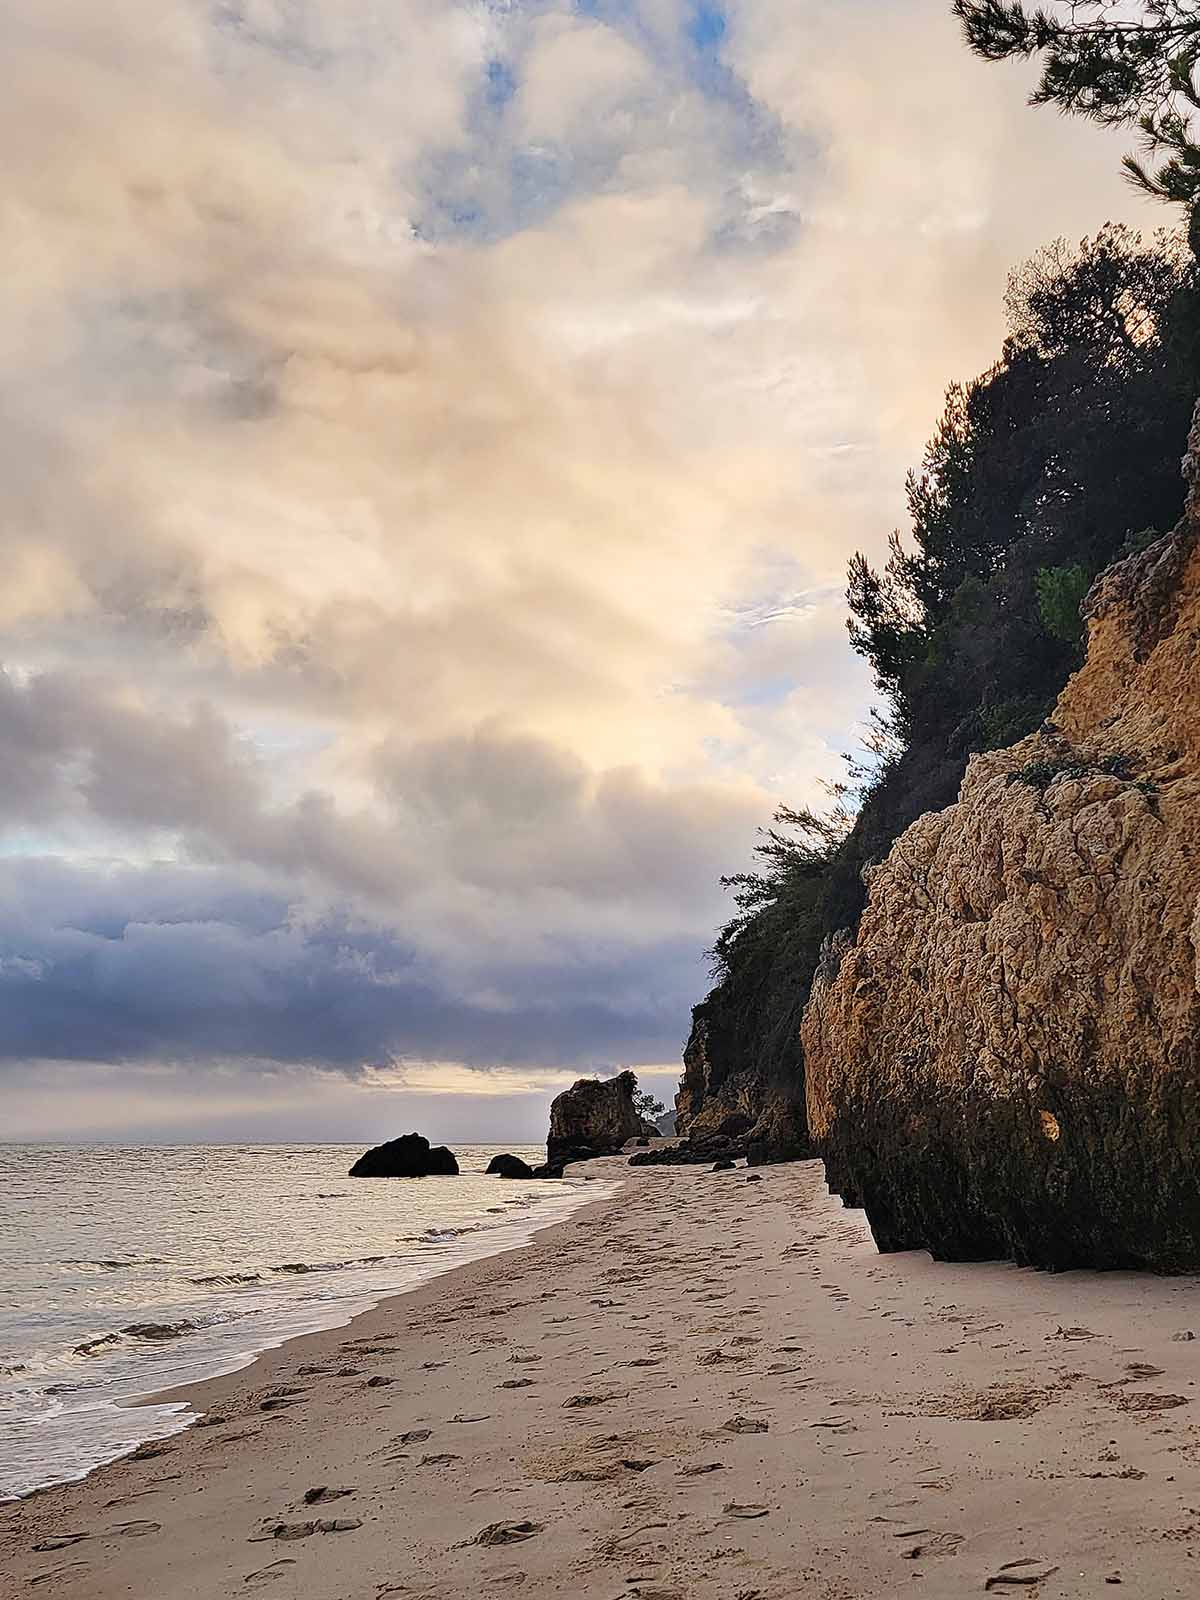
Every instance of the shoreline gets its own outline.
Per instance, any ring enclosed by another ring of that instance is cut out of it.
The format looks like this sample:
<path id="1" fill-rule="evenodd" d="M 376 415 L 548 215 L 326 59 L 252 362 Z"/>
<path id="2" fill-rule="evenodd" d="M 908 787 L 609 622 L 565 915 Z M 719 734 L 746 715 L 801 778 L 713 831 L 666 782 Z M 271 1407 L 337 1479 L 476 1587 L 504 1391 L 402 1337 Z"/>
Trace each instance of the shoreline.
<path id="1" fill-rule="evenodd" d="M 534 1246 L 542 1236 L 559 1229 L 567 1229 L 582 1215 L 607 1201 L 620 1199 L 618 1193 L 586 1198 L 566 1216 L 553 1219 L 531 1230 L 529 1239 L 454 1265 L 419 1284 L 387 1293 L 341 1322 L 325 1328 L 303 1332 L 258 1352 L 234 1371 L 172 1386 L 127 1399 L 118 1404 L 132 1409 L 159 1404 L 181 1403 L 201 1414 L 209 1407 L 220 1403 L 237 1389 L 236 1379 L 248 1376 L 251 1370 L 275 1357 L 293 1356 L 299 1346 L 348 1332 L 375 1315 L 403 1303 L 418 1309 L 422 1297 L 436 1297 L 435 1291 L 490 1264 L 517 1257 Z M 87 1478 L 126 1458 L 120 1457 L 92 1468 Z M 69 1485 L 58 1482 L 33 1492 L 41 1495 Z M 602 1180 L 606 1183 L 621 1183 L 616 1171 Z M 624 1162 L 627 1157 L 612 1158 Z"/>
<path id="2" fill-rule="evenodd" d="M 700 1168 L 628 1168 L 617 1158 L 591 1166 L 628 1184 L 546 1227 L 525 1247 L 461 1265 L 418 1289 L 390 1297 L 344 1326 L 289 1341 L 239 1372 L 166 1393 L 206 1413 L 183 1434 L 0 1509 L 0 1596 L 62 1594 L 69 1600 L 208 1600 L 266 1592 L 283 1600 L 373 1600 L 389 1594 L 466 1600 L 492 1588 L 541 1600 L 568 1594 L 590 1600 L 862 1600 L 911 1592 L 953 1600 L 978 1591 L 1083 1598 L 1117 1582 L 1149 1600 L 1192 1594 L 1200 1545 L 1200 1313 L 1195 1280 L 934 1263 L 925 1255 L 878 1256 L 862 1219 L 827 1194 L 818 1162 L 712 1174 Z"/>
<path id="3" fill-rule="evenodd" d="M 304 1328 L 251 1351 L 243 1350 L 215 1360 L 228 1361 L 227 1369 L 132 1393 L 105 1402 L 119 1412 L 133 1412 L 159 1406 L 172 1407 L 178 1424 L 150 1434 L 74 1476 L 56 1479 L 14 1496 L 0 1496 L 0 1511 L 61 1489 L 86 1483 L 96 1474 L 124 1460 L 143 1445 L 176 1439 L 196 1427 L 196 1420 L 187 1413 L 201 1414 L 217 1390 L 224 1394 L 271 1357 L 287 1352 L 305 1341 L 342 1333 L 384 1306 L 414 1296 L 480 1264 L 528 1249 L 541 1234 L 570 1222 L 577 1214 L 611 1197 L 608 1193 L 591 1197 L 585 1193 L 565 1216 L 559 1215 L 533 1228 L 522 1219 L 523 1238 L 433 1272 L 421 1282 L 383 1290 L 363 1290 L 323 1303 L 333 1319 L 323 1326 Z M 600 1181 L 607 1186 L 623 1180 L 615 1173 Z M 516 1217 L 504 1219 L 512 1227 L 518 1224 Z M 348 1305 L 358 1308 L 342 1315 Z"/>

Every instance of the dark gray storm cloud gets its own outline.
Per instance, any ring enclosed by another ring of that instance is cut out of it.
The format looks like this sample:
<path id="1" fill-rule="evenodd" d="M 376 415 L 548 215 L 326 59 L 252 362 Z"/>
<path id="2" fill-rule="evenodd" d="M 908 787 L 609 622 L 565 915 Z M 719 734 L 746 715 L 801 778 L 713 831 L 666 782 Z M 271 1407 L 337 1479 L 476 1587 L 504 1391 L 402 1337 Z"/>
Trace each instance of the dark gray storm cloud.
<path id="1" fill-rule="evenodd" d="M 507 1063 L 561 1065 L 623 1059 L 667 1060 L 679 1048 L 679 1018 L 697 982 L 695 943 L 669 939 L 642 953 L 580 945 L 475 975 L 486 1004 L 441 987 L 415 944 L 396 931 L 341 911 L 300 918 L 281 889 L 222 868 L 167 865 L 99 871 L 55 861 L 25 859 L 0 862 L 0 1058 L 14 1063 L 30 1060 L 258 1065 L 302 1064 L 359 1074 L 365 1066 L 410 1056 L 488 1066 Z"/>

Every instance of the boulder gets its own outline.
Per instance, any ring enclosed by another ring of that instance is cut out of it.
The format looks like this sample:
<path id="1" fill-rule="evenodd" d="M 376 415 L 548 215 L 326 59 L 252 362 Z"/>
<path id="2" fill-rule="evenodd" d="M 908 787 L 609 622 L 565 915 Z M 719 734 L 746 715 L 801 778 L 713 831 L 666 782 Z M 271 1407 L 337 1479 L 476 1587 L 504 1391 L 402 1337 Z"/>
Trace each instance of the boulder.
<path id="1" fill-rule="evenodd" d="M 561 1166 L 566 1163 L 619 1153 L 626 1141 L 643 1135 L 643 1124 L 632 1103 L 638 1080 L 633 1072 L 625 1071 L 608 1080 L 582 1079 L 556 1097 L 552 1103 L 547 1148 L 548 1164 Z"/>
<path id="2" fill-rule="evenodd" d="M 564 1176 L 563 1166 L 549 1163 L 545 1163 L 533 1169 L 531 1175 L 534 1179 L 561 1180 Z"/>
<path id="3" fill-rule="evenodd" d="M 1045 1268 L 1096 1267 L 1196 1272 L 1200 1267 L 1200 566 L 1195 467 L 1200 430 L 1192 428 L 1189 512 L 1174 531 L 1100 575 L 1086 603 L 1088 655 L 1041 729 L 1010 748 L 971 757 L 956 805 L 918 818 L 868 877 L 869 901 L 857 933 L 829 941 L 803 1019 L 809 1125 L 825 1160 L 828 1183 L 848 1204 L 864 1206 L 881 1250 L 926 1248 L 942 1259 L 1008 1258 Z"/>
<path id="4" fill-rule="evenodd" d="M 431 1147 L 428 1140 L 416 1133 L 410 1133 L 369 1149 L 351 1167 L 348 1175 L 358 1177 L 420 1177 L 432 1175 L 459 1175 L 459 1166 L 453 1154 L 447 1147 Z"/>
<path id="5" fill-rule="evenodd" d="M 535 1176 L 534 1170 L 521 1158 L 507 1153 L 493 1157 L 486 1170 L 486 1175 L 497 1175 L 507 1179 L 528 1180 Z"/>
<path id="6" fill-rule="evenodd" d="M 628 1159 L 631 1166 L 654 1165 L 707 1165 L 718 1159 L 735 1160 L 748 1154 L 743 1141 L 715 1136 L 686 1140 L 670 1145 L 660 1145 L 637 1151 Z"/>
<path id="7" fill-rule="evenodd" d="M 712 1166 L 711 1171 L 715 1173 L 735 1169 L 735 1163 L 732 1159 L 726 1158 L 720 1158 Z"/>

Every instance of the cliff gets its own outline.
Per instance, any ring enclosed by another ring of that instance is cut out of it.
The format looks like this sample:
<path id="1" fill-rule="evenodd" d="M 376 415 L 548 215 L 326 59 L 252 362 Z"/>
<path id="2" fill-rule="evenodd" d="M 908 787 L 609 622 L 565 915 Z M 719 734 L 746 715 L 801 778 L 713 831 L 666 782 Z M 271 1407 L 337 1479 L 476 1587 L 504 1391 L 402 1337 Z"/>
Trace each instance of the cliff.
<path id="1" fill-rule="evenodd" d="M 554 1099 L 551 1106 L 547 1151 L 548 1165 L 555 1168 L 566 1162 L 618 1153 L 629 1139 L 643 1136 L 650 1125 L 646 1124 L 634 1108 L 633 1097 L 637 1089 L 636 1074 L 625 1071 L 608 1080 L 580 1079 Z"/>
<path id="2" fill-rule="evenodd" d="M 746 1046 L 753 1036 L 724 1017 L 717 991 L 693 1010 L 693 1026 L 683 1054 L 684 1069 L 676 1099 L 676 1131 L 695 1145 L 707 1144 L 719 1135 L 737 1142 L 738 1149 L 759 1146 L 765 1160 L 795 1159 L 810 1153 L 804 1103 L 804 1079 L 797 1045 L 793 1046 L 792 1059 L 775 1071 Z"/>
<path id="3" fill-rule="evenodd" d="M 867 877 L 869 900 L 855 935 L 828 941 L 803 1019 L 809 1125 L 835 1192 L 865 1208 L 881 1250 L 923 1247 L 946 1259 L 1000 1258 L 1052 1268 L 1083 1265 L 1180 1271 L 1200 1269 L 1200 562 L 1194 460 L 1200 453 L 1200 431 L 1192 428 L 1188 513 L 1175 531 L 1101 574 L 1086 601 L 1088 654 L 1041 729 L 1008 748 L 971 757 L 955 805 L 919 817 Z"/>

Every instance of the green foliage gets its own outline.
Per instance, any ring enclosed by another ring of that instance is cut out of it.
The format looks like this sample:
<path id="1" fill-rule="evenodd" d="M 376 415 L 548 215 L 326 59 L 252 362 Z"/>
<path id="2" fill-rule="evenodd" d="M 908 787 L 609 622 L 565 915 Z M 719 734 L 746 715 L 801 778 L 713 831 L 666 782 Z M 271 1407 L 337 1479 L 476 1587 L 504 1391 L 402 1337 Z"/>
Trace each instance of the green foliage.
<path id="1" fill-rule="evenodd" d="M 649 1092 L 640 1088 L 634 1091 L 632 1099 L 634 1111 L 645 1120 L 652 1122 L 666 1113 L 666 1106 Z"/>
<path id="2" fill-rule="evenodd" d="M 1036 693 L 1016 696 L 981 708 L 979 715 L 980 749 L 996 749 L 1016 742 L 1035 729 L 1044 719 L 1050 708 L 1051 701 Z"/>
<path id="3" fill-rule="evenodd" d="M 1043 760 L 1031 763 L 1008 774 L 1006 781 L 1008 784 L 1021 783 L 1044 794 L 1048 787 L 1060 777 L 1078 779 L 1087 775 L 1088 769 L 1086 764 L 1072 759 L 1061 758 Z"/>
<path id="4" fill-rule="evenodd" d="M 1080 609 L 1091 583 L 1091 576 L 1085 567 L 1075 563 L 1067 566 L 1038 568 L 1035 577 L 1039 617 L 1048 634 L 1068 644 L 1078 644 L 1084 635 Z"/>
<path id="5" fill-rule="evenodd" d="M 1006 781 L 1009 785 L 1018 781 L 1043 793 L 1058 778 L 1081 779 L 1093 773 L 1099 773 L 1115 777 L 1124 782 L 1132 782 L 1136 764 L 1128 755 L 1118 753 L 1091 764 L 1080 758 L 1065 752 L 1056 757 L 1031 763 L 1008 774 Z M 1155 785 L 1143 782 L 1135 785 L 1146 794 L 1154 792 Z"/>
<path id="6" fill-rule="evenodd" d="M 952 802 L 970 751 L 1007 745 L 1039 726 L 1077 662 L 1081 625 L 1077 610 L 1089 577 L 1175 523 L 1182 501 L 1178 467 L 1197 385 L 1200 350 L 1200 269 L 1173 235 L 1144 240 L 1130 229 L 1111 225 L 1073 249 L 1057 240 L 1011 274 L 1006 299 L 1009 332 L 1001 359 L 977 380 L 950 385 L 942 417 L 908 486 L 910 526 L 906 537 L 895 533 L 881 574 L 860 554 L 850 564 L 848 596 L 852 645 L 870 660 L 904 750 L 876 773 L 851 834 L 831 864 L 825 903 L 830 926 L 853 925 L 863 904 L 862 867 L 886 854 L 893 839 L 917 814 Z"/>
<path id="7" fill-rule="evenodd" d="M 715 986 L 693 1015 L 707 1024 L 710 1058 L 730 1071 L 754 1065 L 765 1078 L 783 1079 L 800 1072 L 799 1024 L 825 928 L 824 891 L 830 862 L 843 842 L 850 820 L 838 790 L 827 814 L 781 808 L 756 848 L 760 869 L 721 880 L 733 893 L 737 911 L 719 934 L 710 953 Z"/>
<path id="8" fill-rule="evenodd" d="M 851 765 L 852 783 L 829 816 L 783 810 L 759 846 L 758 870 L 726 880 L 738 907 L 712 948 L 715 987 L 694 1014 L 707 1024 L 710 1058 L 726 1072 L 754 1066 L 766 1077 L 802 1072 L 798 1027 L 822 941 L 836 929 L 856 924 L 864 901 L 863 868 L 884 857 L 899 833 L 921 813 L 953 802 L 970 753 L 1009 745 L 1039 727 L 1079 659 L 1079 608 L 1089 577 L 1175 523 L 1182 505 L 1179 460 L 1186 439 L 1200 361 L 1200 269 L 1175 236 L 1149 239 L 1112 225 L 1073 249 L 1058 240 L 1011 275 L 1006 302 L 1009 332 L 1000 359 L 977 379 L 949 386 L 943 413 L 907 486 L 908 529 L 893 534 L 882 570 L 858 553 L 849 566 L 847 594 L 851 643 L 870 663 L 883 701 L 865 741 L 870 761 Z M 1012 778 L 1041 789 L 1071 768 L 1069 761 L 1035 763 Z M 845 806 L 847 793 L 862 803 L 852 821 Z"/>
<path id="9" fill-rule="evenodd" d="M 1136 125 L 1141 136 L 1142 157 L 1125 156 L 1124 172 L 1141 191 L 1194 210 L 1200 190 L 1200 148 L 1192 138 L 1189 113 L 1200 105 L 1194 79 L 1200 56 L 1200 18 L 1193 0 L 1142 0 L 1133 11 L 1110 0 L 1065 0 L 1055 8 L 1030 10 L 1018 0 L 953 0 L 969 47 L 986 61 L 1039 57 L 1042 73 L 1030 103 L 1055 106 L 1063 112 L 1085 116 L 1105 126 Z"/>

